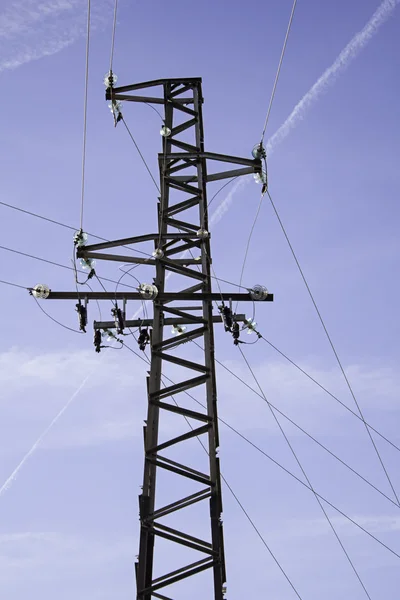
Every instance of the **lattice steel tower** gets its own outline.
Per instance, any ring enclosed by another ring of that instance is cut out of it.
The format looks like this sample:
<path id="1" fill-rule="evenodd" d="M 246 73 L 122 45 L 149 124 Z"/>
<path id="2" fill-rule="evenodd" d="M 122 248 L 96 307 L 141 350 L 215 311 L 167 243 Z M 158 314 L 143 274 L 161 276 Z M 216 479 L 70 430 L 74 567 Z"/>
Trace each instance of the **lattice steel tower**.
<path id="1" fill-rule="evenodd" d="M 208 182 L 254 173 L 262 175 L 261 158 L 250 159 L 205 152 L 204 147 L 202 108 L 203 98 L 200 78 L 158 80 L 121 87 L 109 86 L 105 95 L 115 109 L 115 116 L 121 115 L 119 102 L 142 102 L 163 106 L 165 116 L 161 132 L 163 147 L 159 155 L 160 193 L 158 208 L 158 232 L 94 245 L 77 244 L 77 258 L 116 261 L 126 263 L 152 265 L 156 268 L 153 283 L 140 286 L 137 292 L 54 292 L 38 287 L 33 289 L 34 295 L 56 299 L 78 299 L 81 324 L 86 318 L 86 305 L 92 299 L 122 300 L 123 305 L 113 321 L 94 323 L 96 345 L 99 350 L 99 331 L 116 327 L 121 333 L 125 327 L 140 327 L 144 333 L 149 327 L 150 367 L 147 380 L 148 412 L 144 435 L 145 453 L 143 487 L 139 497 L 140 531 L 139 555 L 136 565 L 137 600 L 171 600 L 175 598 L 176 584 L 186 578 L 207 570 L 212 574 L 214 600 L 224 600 L 226 579 L 223 536 L 221 483 L 218 450 L 219 445 L 213 323 L 223 323 L 227 331 L 238 332 L 237 323 L 245 321 L 245 316 L 231 314 L 232 301 L 273 300 L 272 296 L 258 286 L 244 293 L 212 293 L 210 240 L 206 190 Z M 165 518 L 198 503 L 209 503 L 209 517 L 203 528 L 205 534 L 201 539 L 186 531 L 165 524 Z M 155 576 L 153 567 L 157 556 L 157 540 L 162 539 L 169 543 L 172 554 L 180 548 L 190 555 L 195 551 L 199 560 L 185 560 L 182 566 Z M 157 504 L 156 479 L 161 472 L 170 474 L 169 492 L 181 489 L 177 477 L 191 484 L 191 491 L 165 505 Z M 201 440 L 208 454 L 207 469 L 200 470 L 185 458 L 185 441 L 196 437 Z M 100 251 L 148 241 L 154 242 L 154 252 L 150 258 L 104 253 Z M 133 300 L 149 300 L 153 306 L 152 318 L 128 320 L 125 313 L 126 301 Z M 160 423 L 171 413 L 182 416 L 182 434 L 161 440 L 159 435 Z M 191 388 L 203 391 L 201 396 L 205 402 L 204 410 L 194 410 L 185 392 Z M 196 362 L 185 359 L 187 343 L 195 340 L 201 347 L 201 359 Z M 177 373 L 173 384 L 164 379 L 165 366 L 172 363 Z M 175 274 L 174 287 L 180 291 L 166 291 L 167 272 Z M 214 172 L 209 165 L 227 163 L 227 170 Z M 164 337 L 165 329 L 169 324 L 178 335 Z M 179 462 L 166 456 L 172 449 L 179 454 Z M 207 585 L 208 592 L 199 590 L 199 598 L 206 598 L 211 587 Z M 136 94 L 150 89 L 151 96 Z M 223 304 L 213 311 L 213 302 Z M 179 403 L 174 399 L 179 393 Z"/>

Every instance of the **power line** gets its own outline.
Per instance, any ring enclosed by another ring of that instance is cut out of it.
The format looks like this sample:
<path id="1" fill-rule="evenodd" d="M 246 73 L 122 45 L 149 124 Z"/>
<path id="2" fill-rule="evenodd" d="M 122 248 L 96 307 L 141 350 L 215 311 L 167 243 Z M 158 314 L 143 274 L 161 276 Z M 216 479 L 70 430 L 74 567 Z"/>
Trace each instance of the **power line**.
<path id="1" fill-rule="evenodd" d="M 76 232 L 77 228 L 41 215 L 1 201 L 0 204 L 9 208 L 28 215 L 62 227 Z M 251 288 L 215 276 L 215 274 L 209 276 L 234 287 L 248 290 Z M 150 253 L 142 251 L 138 249 L 123 245 L 122 247 L 132 252 L 136 252 L 145 256 L 153 260 L 153 257 Z M 108 239 L 94 234 L 88 231 L 85 232 L 90 236 L 101 241 L 110 242 Z M 221 187 L 211 200 L 224 188 L 226 184 Z M 66 268 L 68 268 L 63 265 L 57 265 Z M 113 280 L 107 280 L 113 283 L 115 283 Z"/>
<path id="2" fill-rule="evenodd" d="M 371 600 L 371 598 L 354 564 L 343 544 L 325 508 L 315 491 L 305 470 L 281 424 L 265 394 L 258 380 L 245 355 L 241 347 L 238 346 L 240 353 L 246 364 L 255 382 L 270 410 L 272 415 L 280 430 L 290 450 L 306 480 L 316 499 L 343 552 L 365 593 L 367 597 Z"/>
<path id="3" fill-rule="evenodd" d="M 262 339 L 270 346 L 290 363 L 303 374 L 314 383 L 322 390 L 336 401 L 354 416 L 361 421 L 363 420 L 359 415 L 333 394 L 308 373 L 297 364 L 284 353 L 268 340 L 261 335 L 261 339 Z M 393 443 L 393 442 L 367 422 L 368 427 L 378 435 L 395 449 L 400 452 L 400 447 Z M 232 374 L 236 376 L 233 372 Z"/>
<path id="4" fill-rule="evenodd" d="M 140 150 L 140 149 L 133 136 L 126 122 L 124 117 L 122 117 L 122 121 L 137 151 L 149 174 L 158 192 L 161 193 L 158 185 L 155 179 L 152 174 L 150 169 L 143 155 Z"/>
<path id="5" fill-rule="evenodd" d="M 263 143 L 268 122 L 273 102 L 275 95 L 281 69 L 292 23 L 297 2 L 297 0 L 294 0 L 290 17 L 282 50 L 270 99 L 266 117 L 260 143 L 260 150 L 263 146 Z M 251 228 L 246 247 L 240 277 L 240 283 L 241 285 L 244 272 L 251 241 L 253 234 L 259 215 L 263 202 L 264 192 L 262 192 L 254 220 Z"/>
<path id="6" fill-rule="evenodd" d="M 22 289 L 27 290 L 30 288 L 21 285 L 10 282 L 4 280 L 0 280 L 0 283 L 6 285 L 16 287 Z"/>
<path id="7" fill-rule="evenodd" d="M 323 444 L 294 421 L 276 406 L 270 402 L 271 407 L 301 432 L 308 437 L 344 466 L 359 478 L 376 491 L 395 506 L 398 508 L 397 503 L 391 498 L 383 492 L 371 482 Z M 259 397 L 264 400 L 264 397 L 242 379 L 234 372 L 216 358 L 215 361 L 228 372 L 255 394 Z"/>
<path id="8" fill-rule="evenodd" d="M 115 39 L 116 27 L 117 18 L 118 0 L 115 0 L 114 9 L 113 21 L 112 34 L 111 48 L 110 57 L 110 73 L 112 73 L 113 60 L 114 54 Z"/>
<path id="9" fill-rule="evenodd" d="M 17 211 L 51 223 L 73 231 L 77 231 L 77 228 L 41 215 L 4 202 L 0 201 L 0 205 L 2 205 Z M 133 249 L 125 245 L 120 246 L 132 252 L 136 252 L 143 255 L 147 256 L 151 256 L 150 254 L 137 249 Z M 103 241 L 108 242 L 111 241 L 106 238 L 96 235 L 88 231 L 85 232 L 89 235 L 94 238 Z"/>
<path id="10" fill-rule="evenodd" d="M 83 138 L 82 159 L 82 176 L 81 199 L 80 224 L 80 228 L 83 228 L 84 193 L 85 191 L 85 174 L 86 152 L 87 124 L 87 112 L 88 90 L 89 57 L 90 33 L 91 0 L 88 0 L 87 11 L 87 26 L 86 49 L 85 81 L 84 102 Z"/>
<path id="11" fill-rule="evenodd" d="M 359 420 L 364 422 L 362 418 L 342 401 L 332 393 L 271 342 L 261 335 L 261 338 L 277 352 L 314 383 L 321 389 L 336 401 L 344 408 Z M 75 231 L 77 228 L 49 218 L 39 214 L 31 212 L 16 206 L 0 201 L 0 205 L 2 205 L 12 209 L 65 228 Z M 366 422 L 369 428 L 395 449 L 400 452 L 400 447 L 398 446 L 368 422 Z M 60 267 L 69 269 L 70 267 L 56 263 L 37 257 L 4 247 L 0 246 L 0 248 L 6 250 L 27 256 L 31 258 L 52 264 Z M 230 285 L 244 289 L 250 289 L 248 288 L 221 278 L 215 278 L 219 281 Z M 136 249 L 134 250 L 128 246 L 122 246 L 130 251 L 135 251 L 149 257 L 151 256 L 147 253 Z M 111 241 L 103 237 L 87 232 L 92 237 L 104 241 Z M 26 287 L 4 281 L 0 282 L 9 285 L 13 285 L 22 289 L 29 289 Z M 99 278 L 112 283 L 116 283 L 115 281 L 105 278 Z M 127 287 L 134 289 L 134 287 L 127 284 L 121 284 Z M 226 368 L 222 363 L 219 364 Z"/>
<path id="12" fill-rule="evenodd" d="M 297 2 L 297 0 L 294 0 L 290 17 L 283 46 L 280 58 L 276 75 L 271 95 L 266 117 L 264 126 L 261 138 L 260 145 L 262 145 L 264 140 L 266 130 L 272 106 L 275 95 L 276 90 L 281 68 L 283 61 L 288 40 L 292 23 Z"/>
<path id="13" fill-rule="evenodd" d="M 324 450 L 365 483 L 377 492 L 392 504 L 398 508 L 396 502 L 360 473 L 354 469 L 346 462 L 328 448 L 302 427 L 276 406 L 270 402 L 271 407 L 290 423 Z M 232 375 L 258 397 L 264 400 L 264 397 L 247 383 L 233 371 L 230 369 L 215 357 L 215 362 Z M 256 447 L 252 442 L 228 423 L 219 417 L 218 416 L 219 421 L 250 444 Z M 198 404 L 204 408 L 204 405 L 188 392 L 186 390 L 184 393 Z M 173 385 L 175 382 L 165 375 L 162 376 L 170 381 Z M 130 348 L 133 353 L 141 359 L 143 358 L 140 354 L 136 353 Z M 192 340 L 193 343 L 201 350 L 203 350 L 201 346 Z M 257 449 L 261 451 L 258 447 Z"/>
<path id="14" fill-rule="evenodd" d="M 36 303 L 39 308 L 46 316 L 47 317 L 58 325 L 68 330 L 79 334 L 83 334 L 85 332 L 77 330 L 65 325 L 59 321 L 54 318 L 49 314 L 45 311 L 37 299 L 33 296 L 34 299 Z"/>
<path id="15" fill-rule="evenodd" d="M 363 415 L 361 408 L 357 400 L 351 385 L 349 381 L 337 352 L 318 307 L 307 281 L 294 250 L 284 226 L 268 189 L 267 188 L 267 193 L 274 211 L 289 247 L 297 266 L 304 283 L 315 309 L 338 364 L 349 390 L 358 410 L 374 449 L 384 472 L 391 488 L 398 505 L 400 506 L 400 502 L 393 485 L 374 440 Z"/>
<path id="16" fill-rule="evenodd" d="M 313 436 L 294 421 L 276 406 L 270 402 L 271 407 L 301 432 L 308 437 L 344 466 L 395 506 L 399 508 L 396 502 L 371 482 L 333 452 Z M 233 371 L 215 357 L 215 362 L 219 365 L 239 381 L 252 392 L 259 397 L 264 400 L 264 396 L 252 387 Z M 200 345 L 192 339 L 192 343 L 196 345 L 198 348 L 202 349 Z M 195 398 L 186 392 L 185 393 L 197 402 Z M 229 427 L 230 427 L 227 423 L 223 422 Z"/>
<path id="17" fill-rule="evenodd" d="M 255 449 L 277 466 L 289 475 L 304 487 L 310 491 L 314 491 L 306 483 L 262 449 L 221 418 L 219 416 L 218 420 L 230 429 Z M 353 519 L 319 493 L 315 491 L 313 493 L 342 516 L 375 541 L 399 559 L 400 559 L 400 554 L 399 554 Z M 147 360 L 124 343 L 125 347 L 147 364 L 149 364 Z M 184 393 L 202 407 L 205 408 L 205 405 L 203 404 L 188 392 L 184 390 Z M 162 376 L 173 384 L 177 383 L 165 375 Z M 254 391 L 252 387 L 249 388 Z"/>
<path id="18" fill-rule="evenodd" d="M 238 287 L 241 287 L 242 282 L 246 263 L 247 261 L 248 254 L 253 233 L 258 219 L 261 208 L 263 203 L 264 193 L 261 193 L 260 200 L 257 209 L 255 217 L 251 228 L 246 247 L 240 275 L 240 282 Z M 237 309 L 238 304 L 237 302 L 236 309 Z"/>
<path id="19" fill-rule="evenodd" d="M 221 477 L 238 504 L 245 515 L 258 536 L 261 540 L 263 544 L 266 548 L 277 565 L 288 582 L 298 598 L 301 600 L 301 597 L 278 560 L 275 556 L 258 529 L 253 521 L 227 481 L 221 473 Z"/>
<path id="20" fill-rule="evenodd" d="M 0 246 L 1 250 L 9 251 L 9 252 L 23 256 L 42 262 L 50 264 L 65 269 L 74 271 L 74 268 L 39 257 L 35 256 L 31 254 L 20 251 L 3 246 Z M 101 280 L 110 282 L 111 283 L 116 284 L 118 283 L 114 280 L 103 277 L 101 277 Z M 136 289 L 138 288 L 124 283 L 119 284 L 132 289 L 138 290 Z M 29 289 L 28 287 L 23 289 Z"/>
<path id="21" fill-rule="evenodd" d="M 78 230 L 77 228 L 60 222 L 38 214 L 7 203 L 0 201 L 0 205 L 2 205 L 12 209 L 40 219 L 74 231 Z M 106 241 L 104 238 L 97 238 Z M 98 237 L 91 234 L 93 238 L 94 237 Z"/>

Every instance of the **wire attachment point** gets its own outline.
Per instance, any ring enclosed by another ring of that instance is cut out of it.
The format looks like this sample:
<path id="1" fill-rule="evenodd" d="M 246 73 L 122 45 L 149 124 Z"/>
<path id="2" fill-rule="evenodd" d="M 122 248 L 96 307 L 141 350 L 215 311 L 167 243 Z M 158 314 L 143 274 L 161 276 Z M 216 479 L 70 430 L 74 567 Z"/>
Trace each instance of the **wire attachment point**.
<path id="1" fill-rule="evenodd" d="M 30 291 L 31 295 L 32 295 L 37 299 L 47 299 L 49 296 L 51 290 L 50 289 L 47 285 L 43 284 L 38 284 Z"/>
<path id="2" fill-rule="evenodd" d="M 81 248 L 85 246 L 88 238 L 88 234 L 82 231 L 84 230 L 81 229 L 77 231 L 76 231 L 73 238 L 74 244 L 77 248 Z"/>
<path id="3" fill-rule="evenodd" d="M 164 124 L 161 128 L 160 131 L 160 135 L 163 137 L 168 137 L 172 134 L 171 129 Z"/>
<path id="4" fill-rule="evenodd" d="M 164 257 L 164 253 L 162 249 L 161 248 L 157 248 L 152 254 L 153 257 L 157 259 L 160 259 Z"/>
<path id="5" fill-rule="evenodd" d="M 269 293 L 266 287 L 261 285 L 256 284 L 258 285 L 253 286 L 253 288 L 249 290 L 252 300 L 257 301 L 262 301 L 266 299 Z"/>
<path id="6" fill-rule="evenodd" d="M 252 154 L 253 158 L 258 160 L 265 159 L 266 159 L 266 152 L 264 147 L 262 143 L 258 143 L 260 144 L 255 145 L 252 150 Z"/>
<path id="7" fill-rule="evenodd" d="M 174 324 L 171 329 L 171 333 L 177 336 L 181 335 L 185 332 L 187 328 L 184 326 L 178 324 Z"/>
<path id="8" fill-rule="evenodd" d="M 110 71 L 104 76 L 104 84 L 107 90 L 114 87 L 115 83 L 117 82 L 118 78 L 116 74 L 114 74 L 112 70 L 108 70 Z"/>

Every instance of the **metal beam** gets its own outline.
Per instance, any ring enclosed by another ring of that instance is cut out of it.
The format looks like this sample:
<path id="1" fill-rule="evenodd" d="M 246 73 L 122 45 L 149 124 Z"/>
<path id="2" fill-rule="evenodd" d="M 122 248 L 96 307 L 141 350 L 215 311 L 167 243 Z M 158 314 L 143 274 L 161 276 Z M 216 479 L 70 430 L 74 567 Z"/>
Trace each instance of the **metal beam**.
<path id="1" fill-rule="evenodd" d="M 125 325 L 127 328 L 148 327 L 153 325 L 153 319 L 136 319 L 132 320 L 126 320 Z M 193 322 L 187 318 L 164 318 L 163 322 L 164 326 L 193 324 Z M 115 321 L 94 321 L 93 325 L 94 329 L 113 329 L 115 326 Z M 238 322 L 244 322 L 247 317 L 243 314 L 235 315 L 235 320 Z M 213 315 L 212 323 L 222 323 L 221 315 Z M 174 339 L 182 339 L 184 334 Z"/>
<path id="2" fill-rule="evenodd" d="M 238 302 L 249 301 L 253 302 L 250 293 L 232 293 L 198 292 L 193 294 L 185 292 L 160 292 L 157 297 L 160 302 L 183 301 L 208 301 L 212 302 L 217 301 L 229 301 Z M 114 292 L 86 292 L 78 291 L 60 292 L 50 291 L 48 299 L 59 300 L 78 300 L 78 298 L 92 300 L 116 300 L 120 299 L 131 300 L 142 300 L 146 298 L 138 292 L 124 292 L 120 291 Z M 257 302 L 269 302 L 273 301 L 273 294 L 268 294 L 266 298 Z"/>

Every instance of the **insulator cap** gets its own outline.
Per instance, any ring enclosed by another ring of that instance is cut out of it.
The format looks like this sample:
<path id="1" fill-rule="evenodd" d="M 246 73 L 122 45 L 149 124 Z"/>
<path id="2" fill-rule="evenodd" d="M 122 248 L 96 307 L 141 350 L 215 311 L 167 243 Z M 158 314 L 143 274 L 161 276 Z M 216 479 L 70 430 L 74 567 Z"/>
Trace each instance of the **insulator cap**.
<path id="1" fill-rule="evenodd" d="M 111 71 L 109 71 L 104 77 L 104 84 L 106 88 L 109 88 L 114 86 L 118 79 L 117 75 L 116 75 Z"/>
<path id="2" fill-rule="evenodd" d="M 73 239 L 74 243 L 76 247 L 81 247 L 85 245 L 87 241 L 88 237 L 87 233 L 86 233 L 81 230 L 75 232 Z"/>
<path id="3" fill-rule="evenodd" d="M 266 287 L 261 285 L 256 284 L 250 291 L 250 294 L 251 298 L 255 301 L 261 301 L 266 299 L 268 295 L 268 291 Z"/>
<path id="4" fill-rule="evenodd" d="M 163 125 L 160 130 L 160 132 L 161 136 L 165 137 L 169 137 L 171 134 L 172 133 L 170 128 L 165 125 Z"/>
<path id="5" fill-rule="evenodd" d="M 206 229 L 202 228 L 200 228 L 197 232 L 196 234 L 199 239 L 206 239 L 209 237 L 209 233 Z"/>
<path id="6" fill-rule="evenodd" d="M 47 299 L 50 293 L 50 289 L 47 285 L 43 284 L 37 284 L 32 290 L 32 294 L 35 298 L 40 299 Z"/>
<path id="7" fill-rule="evenodd" d="M 267 175 L 265 171 L 263 169 L 261 172 L 257 172 L 253 174 L 254 179 L 257 184 L 267 184 Z"/>
<path id="8" fill-rule="evenodd" d="M 156 286 L 154 284 L 150 284 L 142 283 L 139 288 L 139 292 L 143 298 L 148 299 L 154 299 L 156 298 L 158 294 L 158 290 Z"/>
<path id="9" fill-rule="evenodd" d="M 152 254 L 153 257 L 157 259 L 160 259 L 164 257 L 164 253 L 162 249 L 161 248 L 157 248 Z"/>
<path id="10" fill-rule="evenodd" d="M 79 261 L 80 267 L 81 265 L 82 270 L 87 271 L 92 271 L 92 268 L 93 270 L 96 263 L 96 260 L 91 258 L 80 258 Z"/>
<path id="11" fill-rule="evenodd" d="M 257 159 L 266 158 L 266 152 L 261 142 L 260 144 L 255 145 L 252 150 L 252 154 L 253 158 Z"/>

